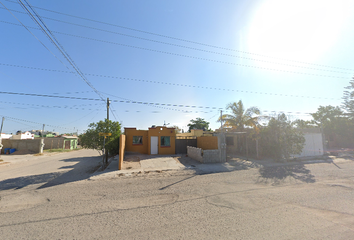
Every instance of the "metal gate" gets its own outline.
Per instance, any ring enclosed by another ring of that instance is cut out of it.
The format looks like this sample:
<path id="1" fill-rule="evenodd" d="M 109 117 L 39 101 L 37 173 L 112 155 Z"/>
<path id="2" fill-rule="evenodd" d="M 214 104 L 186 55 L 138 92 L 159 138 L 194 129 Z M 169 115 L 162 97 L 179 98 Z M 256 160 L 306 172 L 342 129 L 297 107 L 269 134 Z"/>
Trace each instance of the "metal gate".
<path id="1" fill-rule="evenodd" d="M 176 137 L 175 146 L 175 148 L 176 154 L 187 154 L 187 146 L 197 147 L 197 138 L 195 137 L 191 137 L 185 138 L 187 137 L 181 137 L 183 138 Z"/>

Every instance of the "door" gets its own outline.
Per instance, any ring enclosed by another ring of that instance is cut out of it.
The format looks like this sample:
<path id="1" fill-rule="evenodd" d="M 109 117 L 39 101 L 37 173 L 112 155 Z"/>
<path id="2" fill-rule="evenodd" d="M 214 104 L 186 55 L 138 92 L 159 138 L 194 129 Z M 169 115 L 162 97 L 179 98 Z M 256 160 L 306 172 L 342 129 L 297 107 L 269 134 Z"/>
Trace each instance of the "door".
<path id="1" fill-rule="evenodd" d="M 151 147 L 151 151 L 150 154 L 158 154 L 158 137 L 156 136 L 151 136 L 151 143 L 150 141 L 151 145 L 150 143 Z"/>
<path id="2" fill-rule="evenodd" d="M 71 143 L 71 141 L 65 141 L 65 149 L 70 149 Z"/>

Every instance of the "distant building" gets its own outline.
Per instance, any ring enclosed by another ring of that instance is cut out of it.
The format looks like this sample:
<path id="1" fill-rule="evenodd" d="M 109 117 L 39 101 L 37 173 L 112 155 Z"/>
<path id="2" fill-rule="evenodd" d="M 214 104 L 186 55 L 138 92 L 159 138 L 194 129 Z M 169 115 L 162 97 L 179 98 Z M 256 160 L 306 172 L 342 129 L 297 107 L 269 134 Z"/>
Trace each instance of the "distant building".
<path id="1" fill-rule="evenodd" d="M 15 140 L 26 139 L 34 139 L 34 134 L 31 133 L 27 131 L 23 133 L 19 132 L 18 134 L 14 135 L 12 135 L 11 139 Z"/>
<path id="2" fill-rule="evenodd" d="M 1 138 L 4 139 L 10 139 L 12 136 L 12 134 L 1 133 Z"/>

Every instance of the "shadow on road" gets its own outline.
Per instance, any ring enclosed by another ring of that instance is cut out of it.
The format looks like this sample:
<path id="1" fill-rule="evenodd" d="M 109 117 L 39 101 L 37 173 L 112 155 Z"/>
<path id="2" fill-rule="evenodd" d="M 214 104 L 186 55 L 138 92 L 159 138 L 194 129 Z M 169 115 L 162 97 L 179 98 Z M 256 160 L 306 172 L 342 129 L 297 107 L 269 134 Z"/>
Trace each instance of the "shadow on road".
<path id="1" fill-rule="evenodd" d="M 296 164 L 298 165 L 279 166 L 275 166 L 263 167 L 259 169 L 260 176 L 257 181 L 257 183 L 271 183 L 274 185 L 280 184 L 288 178 L 290 178 L 301 181 L 301 182 L 310 183 L 314 183 L 315 181 L 315 176 L 311 174 L 310 170 L 306 169 L 305 165 L 301 164 Z"/>
<path id="2" fill-rule="evenodd" d="M 99 163 L 101 162 L 102 158 L 100 155 L 95 157 L 85 157 L 64 159 L 58 161 L 71 162 L 77 162 L 76 164 L 68 166 L 63 166 L 59 168 L 54 172 L 36 175 L 32 175 L 28 176 L 13 178 L 0 181 L 0 190 L 7 190 L 12 189 L 16 190 L 32 185 L 44 183 L 36 189 L 41 189 L 54 186 L 77 181 L 83 180 L 89 178 L 94 171 L 100 167 Z"/>

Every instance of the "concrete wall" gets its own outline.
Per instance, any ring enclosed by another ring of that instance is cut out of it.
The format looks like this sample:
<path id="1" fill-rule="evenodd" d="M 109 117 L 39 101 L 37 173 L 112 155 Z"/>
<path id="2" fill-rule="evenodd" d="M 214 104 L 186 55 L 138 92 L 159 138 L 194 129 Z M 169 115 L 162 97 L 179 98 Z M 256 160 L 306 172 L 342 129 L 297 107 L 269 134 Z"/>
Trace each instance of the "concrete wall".
<path id="1" fill-rule="evenodd" d="M 205 150 L 218 149 L 218 138 L 215 136 L 205 136 L 201 137 L 197 137 L 197 147 L 202 149 Z"/>
<path id="2" fill-rule="evenodd" d="M 187 152 L 188 156 L 189 157 L 198 161 L 202 163 L 217 163 L 226 162 L 220 158 L 220 151 L 218 150 L 202 150 L 201 148 L 197 148 L 188 146 L 187 148 Z"/>
<path id="3" fill-rule="evenodd" d="M 203 150 L 203 162 L 206 163 L 217 163 L 226 162 L 221 160 L 223 159 L 220 158 L 220 151 L 218 150 Z"/>
<path id="4" fill-rule="evenodd" d="M 61 137 L 58 137 L 54 138 L 44 138 L 44 149 L 63 149 L 64 147 L 64 142 L 65 138 Z"/>
<path id="5" fill-rule="evenodd" d="M 187 151 L 188 157 L 189 157 L 196 160 L 200 162 L 203 162 L 202 151 L 202 149 L 201 148 L 197 148 L 189 146 L 187 146 Z"/>
<path id="6" fill-rule="evenodd" d="M 17 150 L 15 151 L 24 150 L 29 150 L 35 153 L 41 153 L 41 145 L 42 139 L 28 139 L 16 140 L 8 139 L 4 139 L 3 138 L 2 143 L 4 146 L 2 150 L 2 153 L 4 153 L 4 149 L 7 148 L 14 148 Z"/>

